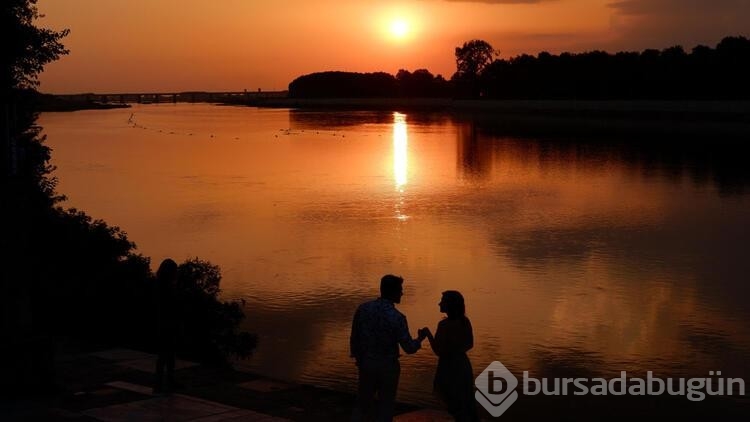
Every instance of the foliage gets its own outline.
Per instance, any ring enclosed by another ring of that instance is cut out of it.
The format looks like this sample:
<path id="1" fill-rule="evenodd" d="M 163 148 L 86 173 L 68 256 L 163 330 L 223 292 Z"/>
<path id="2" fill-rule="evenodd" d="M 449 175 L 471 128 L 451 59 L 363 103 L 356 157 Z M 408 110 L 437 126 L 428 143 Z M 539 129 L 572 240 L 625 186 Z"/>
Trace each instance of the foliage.
<path id="1" fill-rule="evenodd" d="M 220 292 L 221 273 L 219 267 L 197 258 L 186 260 L 186 261 L 179 266 L 179 278 L 183 284 L 182 287 L 188 291 L 199 291 L 214 300 Z"/>
<path id="2" fill-rule="evenodd" d="M 504 99 L 605 99 L 684 100 L 688 99 L 737 100 L 750 98 L 750 41 L 743 36 L 725 37 L 715 48 L 700 45 L 687 52 L 679 45 L 662 50 L 650 49 L 639 52 L 618 52 L 613 54 L 602 51 L 554 54 L 542 52 L 535 56 L 524 54 L 506 59 L 496 59 L 499 53 L 485 40 L 470 40 L 455 49 L 457 70 L 449 82 L 439 76 L 433 76 L 427 69 L 419 69 L 412 72 L 402 69 L 394 76 L 384 73 L 321 72 L 302 76 L 294 80 L 289 87 L 290 97 L 299 98 L 414 97 L 450 97 Z"/>
<path id="3" fill-rule="evenodd" d="M 289 84 L 289 96 L 297 98 L 351 98 L 374 97 L 394 97 L 397 90 L 395 77 L 385 72 L 365 73 L 341 72 L 319 72 L 298 77 Z"/>
<path id="4" fill-rule="evenodd" d="M 68 34 L 68 30 L 57 31 L 35 27 L 35 20 L 41 17 L 36 6 L 36 0 L 5 0 L 0 5 L 0 25 L 3 29 L 3 41 L 0 45 L 0 90 L 2 90 L 2 108 L 0 118 L 0 136 L 4 136 L 0 159 L 0 170 L 5 177 L 3 181 L 7 190 L 11 192 L 24 192 L 20 200 L 26 201 L 43 202 L 58 199 L 54 197 L 54 179 L 47 177 L 53 168 L 49 165 L 50 151 L 44 144 L 44 139 L 40 134 L 40 129 L 34 125 L 37 115 L 34 108 L 35 93 L 32 89 L 38 85 L 38 76 L 45 65 L 68 53 L 60 41 Z"/>
<path id="5" fill-rule="evenodd" d="M 36 6 L 37 0 L 4 0 L 0 9 L 0 26 L 2 27 L 5 40 L 0 48 L 0 55 L 2 62 L 0 66 L 2 89 L 19 89 L 32 88 L 38 85 L 37 77 L 45 65 L 68 53 L 60 40 L 69 34 L 69 30 L 55 31 L 48 29 L 35 27 L 34 21 L 41 17 Z"/>
<path id="6" fill-rule="evenodd" d="M 0 359 L 3 363 L 0 387 L 16 393 L 49 385 L 53 374 L 52 339 L 61 336 L 74 336 L 93 343 L 104 342 L 121 346 L 152 349 L 155 342 L 155 315 L 154 278 L 149 267 L 149 259 L 137 253 L 135 247 L 122 230 L 75 209 L 64 209 L 56 205 L 64 198 L 55 193 L 55 179 L 51 177 L 50 152 L 36 123 L 37 77 L 45 65 L 68 53 L 60 41 L 69 31 L 55 31 L 34 27 L 35 19 L 39 18 L 35 0 L 5 0 L 0 7 L 0 20 L 4 33 L 0 73 L 3 96 L 0 134 L 3 138 L 0 168 L 5 198 L 2 202 L 4 263 L 0 287 L 3 291 L 0 326 L 4 335 L 0 348 Z M 190 304 L 191 341 L 180 351 L 200 359 L 222 360 L 230 354 L 245 356 L 251 352 L 256 340 L 252 335 L 237 332 L 244 315 L 241 302 L 222 302 L 218 299 L 220 275 L 218 268 L 202 261 L 192 260 L 183 265 Z"/>
<path id="7" fill-rule="evenodd" d="M 465 42 L 462 47 L 456 47 L 455 52 L 457 71 L 454 77 L 457 79 L 473 79 L 478 77 L 482 72 L 494 59 L 499 53 L 486 41 L 476 39 Z"/>
<path id="8" fill-rule="evenodd" d="M 435 76 L 425 69 L 418 69 L 412 73 L 401 68 L 396 76 L 384 72 L 368 73 L 340 72 L 321 72 L 300 76 L 289 84 L 289 96 L 295 98 L 383 98 L 406 97 L 430 97 L 449 96 L 451 92 L 451 86 L 441 75 Z"/>
<path id="9" fill-rule="evenodd" d="M 184 261 L 178 268 L 179 292 L 181 307 L 185 310 L 182 315 L 184 330 L 181 340 L 182 346 L 187 356 L 204 361 L 222 362 L 229 356 L 247 357 L 257 345 L 257 337 L 251 334 L 236 331 L 244 317 L 242 309 L 245 301 L 228 301 L 222 302 L 218 298 L 221 275 L 219 267 L 195 258 Z"/>
<path id="10" fill-rule="evenodd" d="M 119 228 L 110 226 L 101 220 L 94 220 L 81 211 L 57 208 L 49 216 L 46 223 L 32 233 L 37 244 L 34 251 L 40 259 L 34 261 L 34 278 L 40 281 L 38 293 L 42 306 L 35 311 L 40 321 L 46 321 L 45 331 L 60 335 L 69 335 L 95 342 L 103 342 L 153 351 L 156 329 L 157 304 L 155 279 L 149 268 L 150 259 L 135 253 L 135 246 Z M 221 274 L 217 266 L 196 258 L 179 265 L 180 278 L 179 295 L 183 300 L 185 333 L 178 353 L 200 361 L 215 362 L 223 361 L 231 355 L 248 356 L 255 345 L 251 335 L 237 331 L 244 317 L 241 302 L 223 302 L 219 299 Z"/>
<path id="11" fill-rule="evenodd" d="M 479 79 L 481 74 L 493 61 L 495 57 L 499 54 L 488 42 L 481 40 L 472 40 L 464 43 L 462 47 L 456 47 L 455 52 L 457 71 L 452 77 L 452 81 L 456 84 L 456 90 L 459 96 L 468 97 L 476 97 L 480 95 Z"/>
<path id="12" fill-rule="evenodd" d="M 16 204 L 23 207 L 28 201 L 40 206 L 50 206 L 62 198 L 55 195 L 55 189 L 56 180 L 49 175 L 55 168 L 49 164 L 51 150 L 44 143 L 45 138 L 41 133 L 41 128 L 35 125 L 37 114 L 34 108 L 35 96 L 33 91 L 25 90 L 14 90 L 8 98 L 13 102 L 9 104 L 2 104 L 3 109 L 0 113 L 5 112 L 5 116 L 0 115 L 0 135 L 5 137 L 1 150 L 0 172 L 4 175 L 3 184 L 8 194 L 18 194 L 23 193 L 18 199 L 24 201 Z"/>
<path id="13" fill-rule="evenodd" d="M 503 99 L 659 99 L 663 100 L 706 99 L 726 100 L 750 98 L 750 41 L 743 37 L 726 37 L 713 49 L 706 46 L 696 46 L 689 54 L 679 45 L 660 50 L 648 49 L 641 52 L 620 52 L 613 54 L 601 51 L 594 51 L 576 54 L 566 53 L 555 55 L 545 52 L 533 56 L 524 54 L 504 60 L 495 60 L 481 72 L 480 89 L 485 97 Z"/>
<path id="14" fill-rule="evenodd" d="M 396 78 L 400 97 L 422 98 L 429 97 L 448 97 L 452 94 L 451 84 L 440 75 L 435 76 L 426 69 L 418 69 L 413 72 L 403 69 L 397 71 Z"/>
<path id="15" fill-rule="evenodd" d="M 153 350 L 156 332 L 157 304 L 155 279 L 149 268 L 150 259 L 135 253 L 135 246 L 119 228 L 110 226 L 101 220 L 94 220 L 81 211 L 56 208 L 38 224 L 38 229 L 26 233 L 33 238 L 35 258 L 26 260 L 31 267 L 27 273 L 38 283 L 35 290 L 39 306 L 33 313 L 42 324 L 37 330 L 58 335 L 68 335 L 89 340 L 148 350 Z M 185 261 L 179 268 L 179 295 L 184 306 L 183 323 L 185 328 L 178 354 L 205 362 L 222 362 L 231 355 L 245 357 L 251 353 L 256 342 L 252 335 L 238 331 L 244 316 L 241 302 L 223 302 L 219 299 L 221 274 L 218 267 L 197 258 Z"/>

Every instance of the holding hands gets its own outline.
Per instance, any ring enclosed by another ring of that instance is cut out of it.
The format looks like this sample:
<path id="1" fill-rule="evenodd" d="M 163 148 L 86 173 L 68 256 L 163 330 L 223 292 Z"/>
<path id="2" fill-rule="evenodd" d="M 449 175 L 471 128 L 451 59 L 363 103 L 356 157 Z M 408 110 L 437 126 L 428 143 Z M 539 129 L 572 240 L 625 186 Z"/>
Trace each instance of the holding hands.
<path id="1" fill-rule="evenodd" d="M 424 327 L 420 329 L 418 329 L 418 337 L 420 341 L 426 339 L 424 338 L 432 339 L 432 334 L 429 328 L 428 327 Z"/>

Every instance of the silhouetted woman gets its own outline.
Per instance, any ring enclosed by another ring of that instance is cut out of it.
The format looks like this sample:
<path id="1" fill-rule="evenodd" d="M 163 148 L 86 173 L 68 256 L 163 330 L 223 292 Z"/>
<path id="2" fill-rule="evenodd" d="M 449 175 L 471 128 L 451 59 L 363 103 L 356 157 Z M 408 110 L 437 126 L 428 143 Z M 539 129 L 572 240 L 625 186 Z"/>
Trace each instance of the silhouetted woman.
<path id="1" fill-rule="evenodd" d="M 180 319 L 176 293 L 178 266 L 172 259 L 164 259 L 156 273 L 157 289 L 157 336 L 158 356 L 156 366 L 156 378 L 153 390 L 155 394 L 166 393 L 171 393 L 174 387 L 175 352 Z"/>
<path id="2" fill-rule="evenodd" d="M 448 316 L 439 322 L 437 330 L 434 336 L 426 329 L 427 337 L 434 352 L 439 358 L 434 381 L 434 388 L 456 421 L 479 421 L 474 398 L 474 378 L 471 364 L 466 352 L 473 347 L 473 333 L 471 323 L 465 315 L 465 304 L 463 296 L 457 291 L 444 291 L 439 305 L 440 311 Z"/>

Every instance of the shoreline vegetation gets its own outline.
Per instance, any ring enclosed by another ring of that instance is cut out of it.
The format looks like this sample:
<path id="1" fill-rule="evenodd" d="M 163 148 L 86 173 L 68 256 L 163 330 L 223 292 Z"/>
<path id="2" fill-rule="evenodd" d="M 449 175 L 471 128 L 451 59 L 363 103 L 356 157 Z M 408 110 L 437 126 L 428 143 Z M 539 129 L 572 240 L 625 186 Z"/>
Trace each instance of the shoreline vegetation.
<path id="1" fill-rule="evenodd" d="M 750 134 L 750 69 L 750 40 L 741 36 L 729 36 L 721 40 L 714 48 L 698 44 L 688 53 L 679 45 L 662 50 L 650 49 L 639 52 L 620 52 L 612 54 L 602 51 L 553 54 L 542 52 L 535 56 L 524 54 L 506 59 L 498 58 L 500 53 L 484 40 L 472 40 L 455 49 L 457 69 L 449 81 L 422 68 L 411 72 L 402 68 L 394 76 L 385 72 L 363 73 L 331 71 L 313 73 L 301 76 L 292 81 L 286 98 L 248 98 L 243 105 L 300 109 L 421 111 L 454 113 L 477 120 L 492 119 L 506 131 L 534 135 L 607 134 L 639 134 L 742 137 Z"/>
<path id="2" fill-rule="evenodd" d="M 291 98 L 276 92 L 274 96 L 251 98 L 219 98 L 213 104 L 222 105 L 324 111 L 383 111 L 445 113 L 477 120 L 492 120 L 511 133 L 534 135 L 626 135 L 645 133 L 656 135 L 668 134 L 693 137 L 716 136 L 736 138 L 750 136 L 750 100 L 508 100 L 486 99 L 422 98 Z M 64 112 L 96 109 L 129 108 L 130 104 L 59 100 L 47 102 L 39 111 L 48 112 Z"/>
<path id="3" fill-rule="evenodd" d="M 56 31 L 35 27 L 35 22 L 40 17 L 35 0 L 10 0 L 0 5 L 0 19 L 7 24 L 8 46 L 3 50 L 0 71 L 0 89 L 3 93 L 0 114 L 0 167 L 2 190 L 7 197 L 0 207 L 4 215 L 3 240 L 7 246 L 1 282 L 0 326 L 4 335 L 0 348 L 0 392 L 10 398 L 51 393 L 56 386 L 56 346 L 61 339 L 71 338 L 89 342 L 154 350 L 158 348 L 156 291 L 150 258 L 143 256 L 121 228 L 93 218 L 82 211 L 63 207 L 65 196 L 56 191 L 56 182 L 50 162 L 52 153 L 37 122 L 41 102 L 48 97 L 37 92 L 39 74 L 47 64 L 69 53 L 61 42 L 69 30 Z M 221 273 L 217 266 L 197 258 L 184 260 L 178 269 L 179 318 L 182 323 L 179 339 L 180 356 L 217 365 L 227 365 L 231 356 L 246 357 L 252 353 L 258 343 L 255 335 L 240 331 L 240 325 L 245 316 L 242 301 L 225 301 L 219 296 Z M 89 101 L 86 108 L 110 108 L 121 105 Z"/>
<path id="4" fill-rule="evenodd" d="M 267 92 L 215 92 L 189 91 L 173 93 L 40 95 L 41 110 L 51 111 L 108 105 L 123 105 L 127 103 L 196 102 L 290 108 L 327 107 L 372 109 L 395 108 L 455 111 L 546 112 L 593 111 L 607 113 L 695 112 L 713 114 L 746 113 L 750 97 L 750 40 L 742 36 L 726 36 L 714 48 L 699 44 L 688 52 L 680 45 L 665 48 L 609 53 L 604 51 L 552 54 L 543 51 L 536 55 L 523 54 L 505 59 L 485 40 L 470 40 L 455 49 L 456 72 L 448 79 L 424 69 L 409 70 L 401 69 L 394 74 L 380 71 L 367 73 L 336 71 L 316 72 L 300 76 L 290 82 L 287 91 Z"/>
<path id="5" fill-rule="evenodd" d="M 324 111 L 382 111 L 446 113 L 481 121 L 492 120 L 510 133 L 533 135 L 585 135 L 649 133 L 655 135 L 669 134 L 693 137 L 716 136 L 736 138 L 750 135 L 750 100 L 604 100 L 582 99 L 552 100 L 522 99 L 466 99 L 446 97 L 385 97 L 297 98 L 288 96 L 286 92 L 269 92 L 261 96 L 217 95 L 213 101 L 208 101 L 208 94 L 204 94 L 206 102 L 220 105 Z M 39 110 L 45 112 L 61 112 L 132 107 L 130 104 L 86 100 L 84 95 L 64 95 L 40 94 L 39 98 L 44 98 Z M 173 104 L 170 100 L 161 104 Z"/>
<path id="6" fill-rule="evenodd" d="M 449 97 L 457 99 L 532 100 L 750 100 L 750 40 L 742 36 L 724 37 L 714 48 L 702 45 L 694 47 L 689 54 L 679 45 L 660 50 L 648 49 L 641 52 L 623 51 L 612 54 L 604 51 L 552 54 L 543 51 L 536 56 L 524 54 L 506 59 L 499 58 L 500 53 L 484 40 L 472 40 L 455 49 L 456 71 L 448 81 L 441 75 L 434 75 L 426 69 L 418 69 L 413 72 L 401 69 L 394 75 L 384 72 L 361 73 L 334 71 L 317 72 L 296 77 L 289 85 L 289 98 L 338 98 Z"/>
<path id="7" fill-rule="evenodd" d="M 64 111 L 87 108 L 107 108 L 110 100 L 119 98 L 119 105 L 134 98 L 141 104 L 146 97 L 157 102 L 207 102 L 219 104 L 275 108 L 330 110 L 354 110 L 450 113 L 478 120 L 492 119 L 510 134 L 545 135 L 673 135 L 693 137 L 717 136 L 733 138 L 750 136 L 750 64 L 750 40 L 741 36 L 729 36 L 721 40 L 714 48 L 702 45 L 695 46 L 688 54 L 680 45 L 661 50 L 649 49 L 639 52 L 618 52 L 613 54 L 602 51 L 553 54 L 542 52 L 535 56 L 525 54 L 505 59 L 486 41 L 472 40 L 455 49 L 457 69 L 449 80 L 421 68 L 412 72 L 401 68 L 395 75 L 384 72 L 361 73 L 336 71 L 316 72 L 298 77 L 290 83 L 288 91 L 219 93 L 187 92 L 168 94 L 85 94 L 64 96 L 42 95 L 45 111 Z M 98 97 L 101 103 L 91 102 Z"/>

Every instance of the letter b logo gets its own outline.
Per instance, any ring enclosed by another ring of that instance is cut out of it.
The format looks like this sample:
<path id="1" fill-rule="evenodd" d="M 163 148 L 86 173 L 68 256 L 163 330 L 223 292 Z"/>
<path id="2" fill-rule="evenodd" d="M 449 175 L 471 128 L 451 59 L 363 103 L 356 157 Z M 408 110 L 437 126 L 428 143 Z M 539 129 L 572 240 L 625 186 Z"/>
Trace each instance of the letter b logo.
<path id="1" fill-rule="evenodd" d="M 501 416 L 518 398 L 518 393 L 514 390 L 518 385 L 518 380 L 500 361 L 494 361 L 476 378 L 475 383 L 478 390 L 475 393 L 475 398 L 492 416 L 497 417 Z"/>

